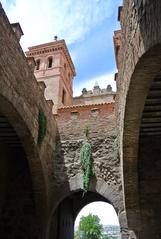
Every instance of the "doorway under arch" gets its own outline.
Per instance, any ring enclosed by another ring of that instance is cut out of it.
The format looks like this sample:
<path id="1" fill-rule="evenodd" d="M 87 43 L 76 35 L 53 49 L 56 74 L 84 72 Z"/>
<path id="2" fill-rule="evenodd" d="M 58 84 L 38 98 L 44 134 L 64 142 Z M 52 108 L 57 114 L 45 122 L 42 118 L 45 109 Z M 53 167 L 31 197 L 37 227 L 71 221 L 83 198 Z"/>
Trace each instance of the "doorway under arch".
<path id="1" fill-rule="evenodd" d="M 83 208 L 90 203 L 99 201 L 108 203 L 112 203 L 107 199 L 98 193 L 89 191 L 82 197 L 84 191 L 80 190 L 72 193 L 63 199 L 59 204 L 54 211 L 50 224 L 50 232 L 49 238 L 52 239 L 74 239 L 74 223 L 78 214 L 82 209 Z M 116 208 L 116 213 L 118 213 Z"/>
<path id="2" fill-rule="evenodd" d="M 75 221 L 74 229 L 75 233 L 74 232 L 76 239 L 78 235 L 80 235 L 81 230 L 80 229 L 80 222 L 82 217 L 86 217 L 90 215 L 98 217 L 100 221 L 100 225 L 102 225 L 102 235 L 105 239 L 106 238 L 120 239 L 120 227 L 118 217 L 116 212 L 113 206 L 110 204 L 106 202 L 98 201 L 87 204 L 85 207 L 84 206 L 78 214 Z"/>

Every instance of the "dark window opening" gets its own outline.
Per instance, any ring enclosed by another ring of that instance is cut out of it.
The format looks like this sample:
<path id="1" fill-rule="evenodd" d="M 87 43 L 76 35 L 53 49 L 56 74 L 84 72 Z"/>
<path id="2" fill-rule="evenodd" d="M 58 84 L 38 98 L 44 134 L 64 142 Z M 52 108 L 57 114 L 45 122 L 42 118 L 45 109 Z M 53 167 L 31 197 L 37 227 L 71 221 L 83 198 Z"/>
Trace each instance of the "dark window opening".
<path id="1" fill-rule="evenodd" d="M 72 111 L 71 114 L 71 118 L 73 119 L 77 119 L 79 114 L 77 111 Z"/>
<path id="2" fill-rule="evenodd" d="M 96 108 L 92 108 L 94 109 L 91 109 L 91 112 L 92 116 L 96 116 L 100 113 L 100 109 Z"/>
<path id="3" fill-rule="evenodd" d="M 52 57 L 49 57 L 48 60 L 48 68 L 51 68 L 52 67 L 52 63 L 53 61 Z"/>
<path id="4" fill-rule="evenodd" d="M 63 89 L 62 96 L 62 103 L 65 104 L 66 91 Z"/>
<path id="5" fill-rule="evenodd" d="M 64 68 L 66 71 L 66 63 L 64 63 Z"/>
<path id="6" fill-rule="evenodd" d="M 40 68 L 40 59 L 36 60 L 36 70 L 39 70 Z"/>

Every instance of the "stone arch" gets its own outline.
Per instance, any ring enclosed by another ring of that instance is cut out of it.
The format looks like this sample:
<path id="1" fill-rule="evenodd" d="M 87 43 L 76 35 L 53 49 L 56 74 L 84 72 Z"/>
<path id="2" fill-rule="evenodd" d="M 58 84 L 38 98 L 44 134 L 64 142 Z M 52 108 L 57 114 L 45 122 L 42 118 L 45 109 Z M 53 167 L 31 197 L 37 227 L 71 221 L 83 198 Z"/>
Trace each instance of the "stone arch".
<path id="1" fill-rule="evenodd" d="M 36 61 L 36 65 L 35 68 L 36 70 L 40 70 L 41 60 L 39 57 Z"/>
<path id="2" fill-rule="evenodd" d="M 152 47 L 143 54 L 136 65 L 133 73 L 131 77 L 130 84 L 128 88 L 125 105 L 124 121 L 121 134 L 122 138 L 121 147 L 121 159 L 123 171 L 123 176 L 124 196 L 126 212 L 127 214 L 128 226 L 135 231 L 137 235 L 141 229 L 141 222 L 140 199 L 139 185 L 138 164 L 139 142 L 141 120 L 142 118 L 142 113 L 144 109 L 144 105 L 152 82 L 156 75 L 160 72 L 161 66 L 161 44 L 157 44 Z"/>
<path id="3" fill-rule="evenodd" d="M 26 166 L 29 167 L 29 173 L 31 177 L 31 181 L 33 193 L 34 195 L 34 204 L 36 216 L 36 222 L 34 222 L 38 224 L 37 230 L 39 230 L 35 233 L 41 234 L 40 230 L 44 230 L 39 228 L 43 227 L 43 218 L 45 214 L 46 205 L 46 192 L 44 179 L 43 170 L 40 159 L 40 154 L 35 141 L 26 121 L 27 116 L 22 114 L 25 112 L 21 110 L 21 103 L 20 101 L 19 107 L 20 105 L 19 109 L 18 106 L 17 108 L 15 102 L 20 100 L 18 98 L 15 100 L 12 100 L 13 94 L 12 89 L 6 88 L 5 84 L 4 86 L 1 90 L 0 95 L 0 114 L 4 116 L 15 132 L 23 148 L 26 159 Z M 36 235 L 32 235 L 34 239 L 38 235 L 34 234 Z M 41 208 L 43 204 L 44 208 Z"/>
<path id="4" fill-rule="evenodd" d="M 123 212 L 123 208 L 121 195 L 117 192 L 106 182 L 102 179 L 99 179 L 93 178 L 90 184 L 89 192 L 86 194 L 90 193 L 82 204 L 80 203 L 77 209 L 73 214 L 74 216 L 74 221 L 76 217 L 76 216 L 81 209 L 86 205 L 92 202 L 97 201 L 103 201 L 111 204 L 114 208 L 118 216 L 119 221 L 122 228 L 127 227 L 126 223 L 124 221 L 122 216 L 120 217 L 121 213 Z M 51 233 L 51 229 L 53 220 L 53 216 L 58 207 L 58 205 L 60 205 L 62 201 L 75 195 L 80 193 L 82 195 L 83 191 L 82 176 L 83 175 L 79 173 L 72 178 L 71 177 L 69 181 L 62 185 L 58 188 L 53 189 L 54 195 L 53 193 L 52 209 L 50 215 L 46 237 L 46 239 L 52 238 Z"/>

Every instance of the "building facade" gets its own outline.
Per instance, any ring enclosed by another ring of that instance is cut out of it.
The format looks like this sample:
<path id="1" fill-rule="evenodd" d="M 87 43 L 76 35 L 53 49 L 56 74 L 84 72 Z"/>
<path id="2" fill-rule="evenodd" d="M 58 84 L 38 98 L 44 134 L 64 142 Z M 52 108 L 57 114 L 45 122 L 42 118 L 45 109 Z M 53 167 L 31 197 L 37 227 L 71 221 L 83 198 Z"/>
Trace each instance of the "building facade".
<path id="1" fill-rule="evenodd" d="M 35 62 L 35 66 L 34 73 L 37 81 L 43 81 L 46 87 L 45 92 L 45 98 L 48 100 L 52 100 L 54 104 L 53 109 L 54 115 L 57 111 L 58 107 L 69 105 L 72 105 L 73 95 L 73 88 L 72 90 L 74 76 L 76 75 L 74 66 L 68 50 L 66 44 L 64 40 L 55 40 L 55 41 L 48 43 L 35 46 L 29 47 L 29 51 L 25 53 L 29 57 L 34 57 Z"/>

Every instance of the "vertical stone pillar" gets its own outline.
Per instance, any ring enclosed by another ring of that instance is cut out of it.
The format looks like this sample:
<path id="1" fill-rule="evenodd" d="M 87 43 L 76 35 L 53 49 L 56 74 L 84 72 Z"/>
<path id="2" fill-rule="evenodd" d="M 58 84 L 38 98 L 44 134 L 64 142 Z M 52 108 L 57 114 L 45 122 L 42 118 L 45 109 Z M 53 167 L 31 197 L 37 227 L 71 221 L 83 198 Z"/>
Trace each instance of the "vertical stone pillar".
<path id="1" fill-rule="evenodd" d="M 139 237 L 137 237 L 134 231 L 126 229 L 122 229 L 121 232 L 121 239 L 139 239 Z"/>
<path id="2" fill-rule="evenodd" d="M 127 223 L 126 211 L 121 211 L 120 213 L 119 211 L 118 218 L 119 216 L 120 227 L 121 235 L 121 239 L 139 239 L 138 235 L 137 237 L 134 231 L 129 229 Z"/>

